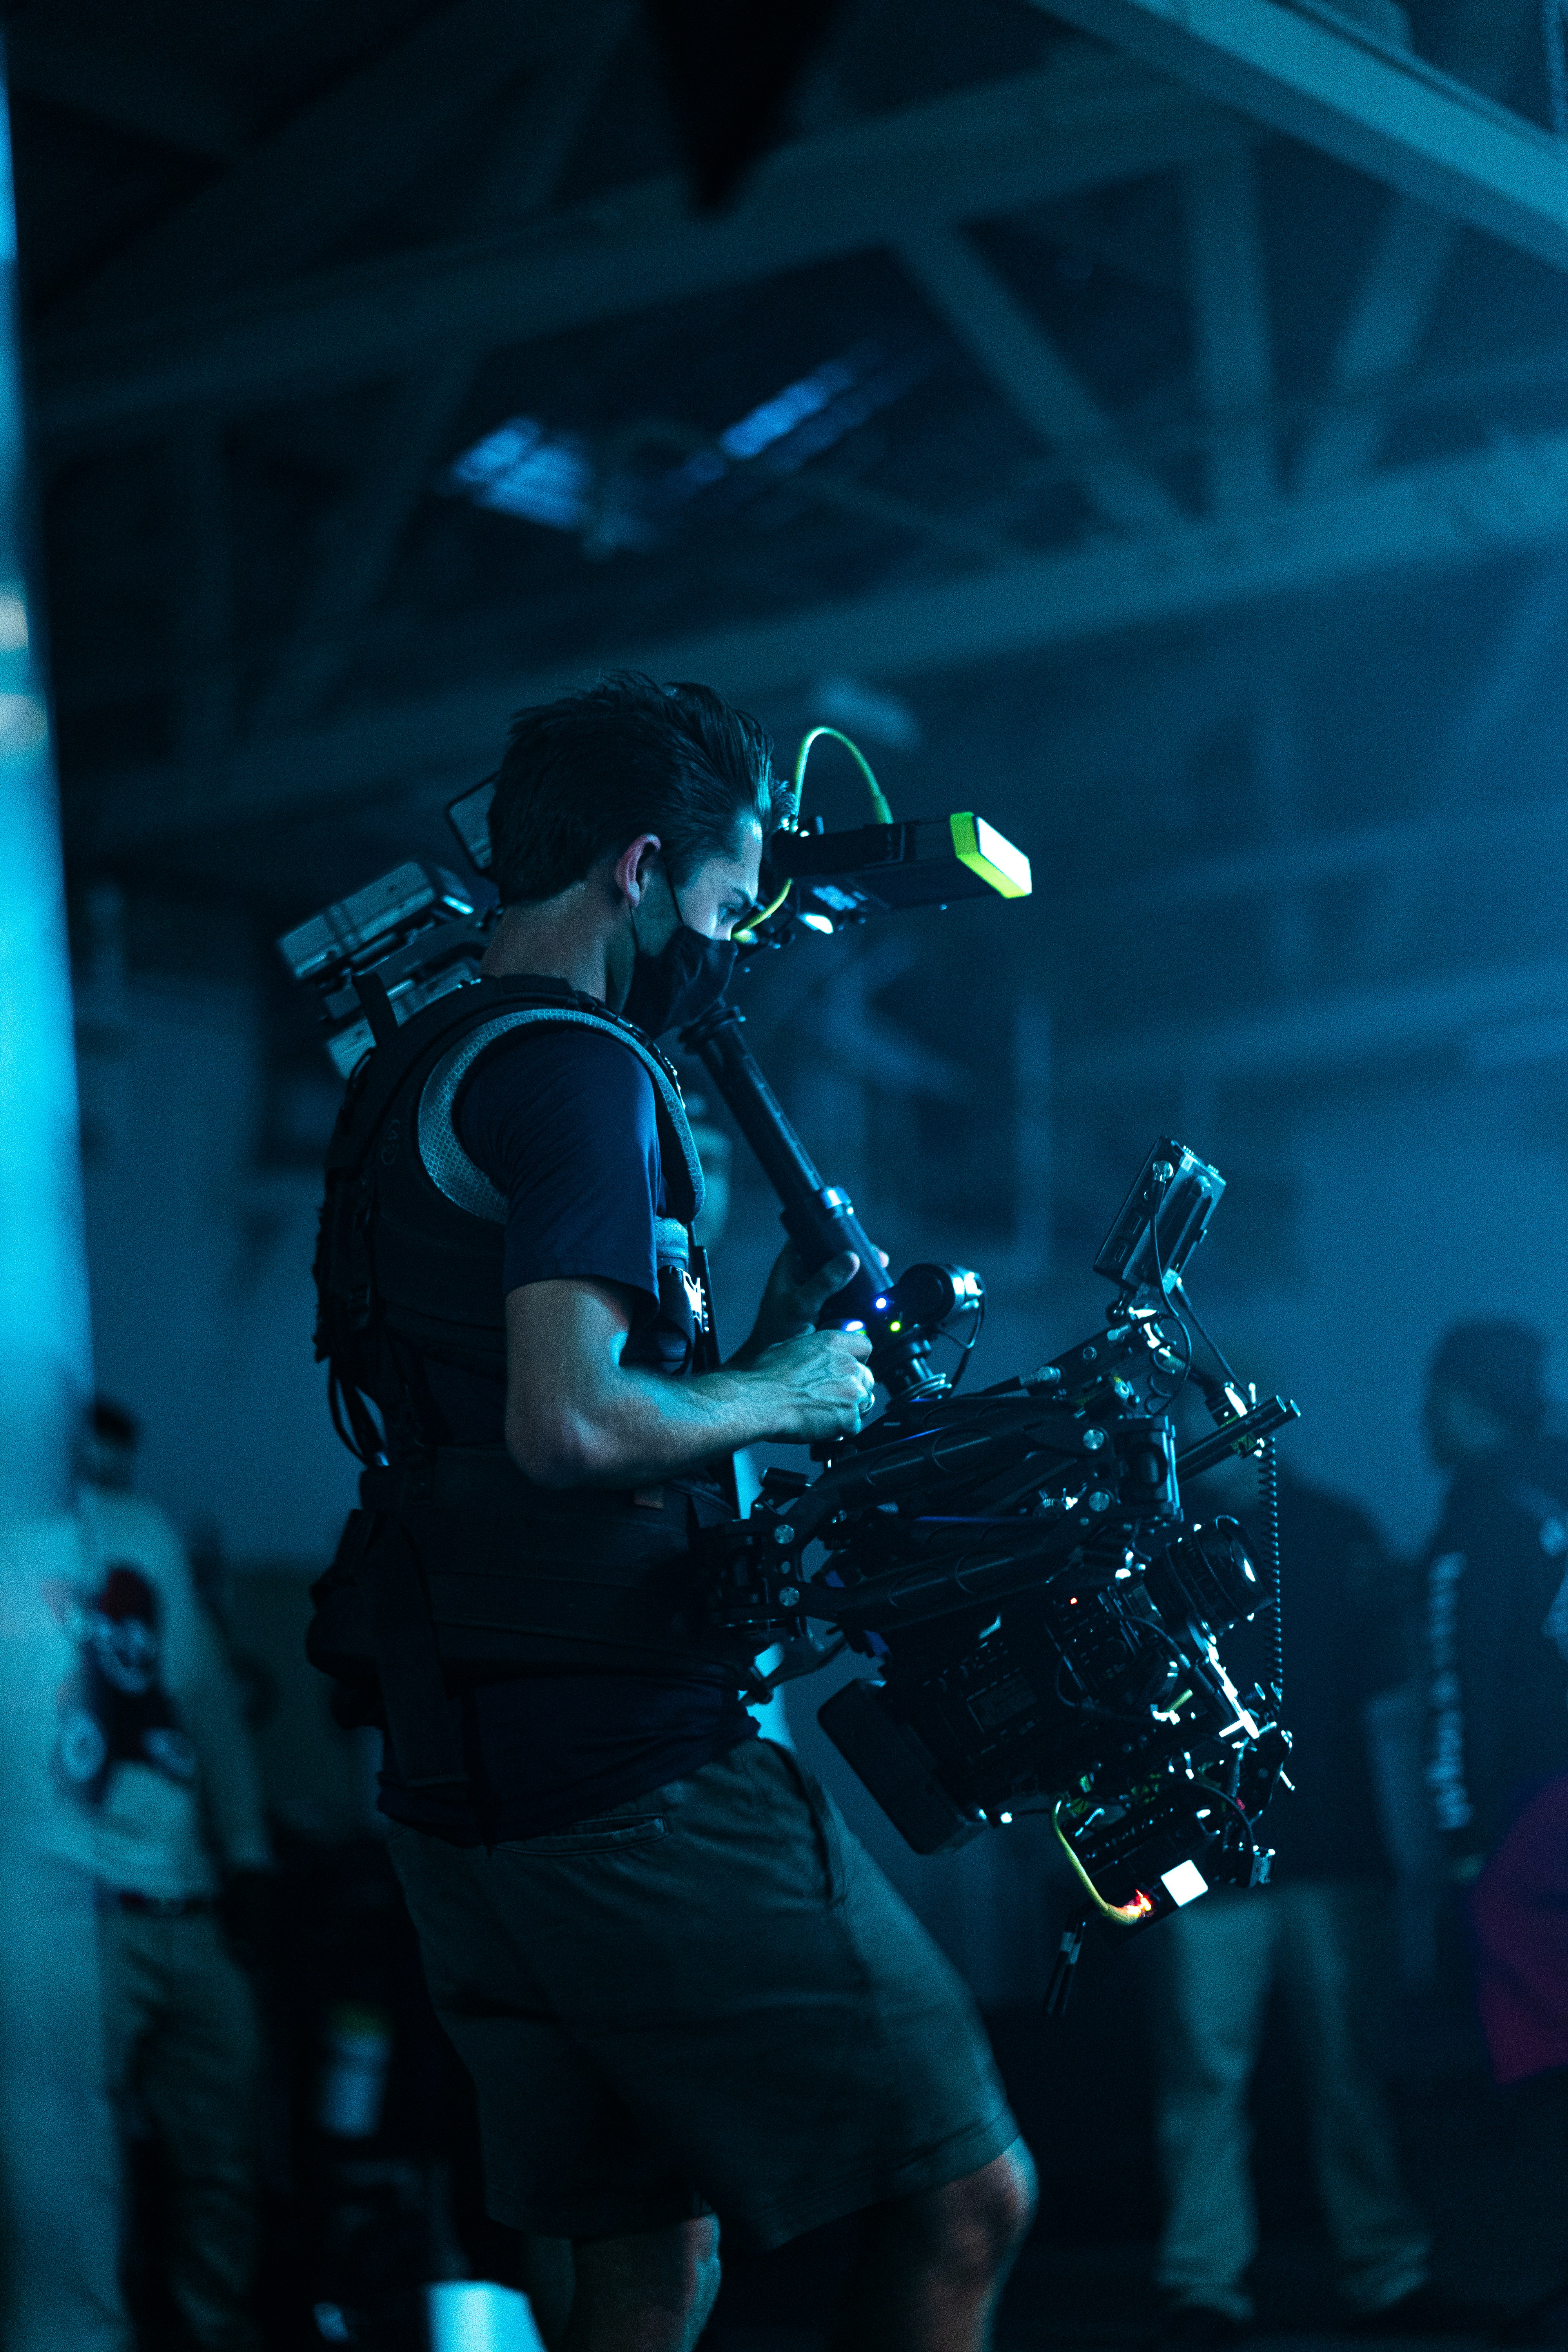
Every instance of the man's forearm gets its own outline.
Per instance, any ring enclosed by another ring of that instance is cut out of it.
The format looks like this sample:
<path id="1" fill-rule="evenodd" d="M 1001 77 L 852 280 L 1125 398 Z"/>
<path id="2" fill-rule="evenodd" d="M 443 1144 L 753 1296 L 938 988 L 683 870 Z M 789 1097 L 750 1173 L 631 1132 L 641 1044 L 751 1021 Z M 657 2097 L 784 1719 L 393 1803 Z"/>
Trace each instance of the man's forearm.
<path id="1" fill-rule="evenodd" d="M 805 1442 L 856 1429 L 873 1391 L 863 1333 L 800 1331 L 765 1346 L 752 1361 L 683 1381 L 626 1366 L 621 1359 L 634 1316 L 624 1296 L 610 1285 L 563 1279 L 518 1287 L 508 1295 L 508 1396 L 505 1428 L 509 1453 L 529 1478 L 548 1488 L 633 1486 L 689 1471 L 759 1441 Z M 755 1351 L 761 1333 L 754 1332 L 745 1352 Z"/>
<path id="2" fill-rule="evenodd" d="M 557 1401 L 545 1409 L 509 1415 L 508 1447 L 526 1475 L 545 1487 L 633 1486 L 687 1472 L 753 1443 L 787 1436 L 788 1402 L 774 1383 L 751 1370 L 731 1368 L 679 1381 L 630 1369 L 620 1370 L 589 1403 Z"/>

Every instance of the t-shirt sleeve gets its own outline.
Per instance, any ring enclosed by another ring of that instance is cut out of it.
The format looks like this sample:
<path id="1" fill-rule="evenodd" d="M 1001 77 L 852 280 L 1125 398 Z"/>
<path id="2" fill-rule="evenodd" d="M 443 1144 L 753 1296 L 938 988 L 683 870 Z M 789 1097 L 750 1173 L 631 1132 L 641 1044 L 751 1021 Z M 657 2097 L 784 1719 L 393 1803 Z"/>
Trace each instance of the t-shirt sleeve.
<path id="1" fill-rule="evenodd" d="M 637 1293 L 639 1323 L 658 1307 L 655 1222 L 663 1203 L 653 1081 L 634 1055 L 610 1036 L 579 1026 L 539 1024 L 483 1058 L 457 1105 L 457 1131 L 466 1152 L 507 1198 L 503 1292 L 546 1279 L 580 1278 L 613 1283 Z"/>

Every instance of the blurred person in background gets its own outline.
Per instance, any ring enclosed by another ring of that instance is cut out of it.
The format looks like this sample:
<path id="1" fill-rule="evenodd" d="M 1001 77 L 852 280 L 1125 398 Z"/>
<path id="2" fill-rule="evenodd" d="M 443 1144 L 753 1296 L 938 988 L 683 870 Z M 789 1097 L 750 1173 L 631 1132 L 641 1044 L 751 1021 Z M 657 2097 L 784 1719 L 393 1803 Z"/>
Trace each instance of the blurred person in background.
<path id="1" fill-rule="evenodd" d="M 192 2341 L 215 2352 L 255 2352 L 262 2340 L 248 2310 L 257 2259 L 259 2019 L 247 1965 L 265 1938 L 273 1877 L 258 1779 L 239 1696 L 216 1635 L 197 1600 L 183 1547 L 163 1512 L 130 1493 L 139 1430 L 131 1413 L 101 1398 L 94 1406 L 81 1501 L 84 1581 L 58 1601 L 79 1663 L 62 1701 L 56 1774 L 86 1814 L 100 1903 L 100 1939 L 110 2087 L 125 2134 L 150 2127 L 169 2180 L 169 2290 Z"/>
<path id="2" fill-rule="evenodd" d="M 1398 1584 L 1376 1528 L 1354 1503 L 1303 1479 L 1281 1461 L 1279 1471 L 1286 1717 L 1294 1738 L 1289 1780 L 1266 1820 L 1277 1848 L 1272 1882 L 1266 1889 L 1211 1891 L 1163 1925 L 1151 1965 L 1156 1971 L 1156 2129 L 1168 2207 L 1154 2275 L 1166 2302 L 1165 2341 L 1194 2347 L 1226 2346 L 1248 2334 L 1255 2311 L 1247 2276 L 1258 2248 L 1248 2105 L 1272 1986 L 1283 1988 L 1300 2052 L 1310 2116 L 1312 2159 L 1343 2301 L 1369 2332 L 1418 2332 L 1443 2320 L 1428 2284 L 1429 2234 L 1403 2185 L 1382 2079 L 1384 2040 L 1379 2006 L 1390 1879 L 1363 1719 L 1366 1702 L 1401 1674 Z M 1228 1514 L 1240 1521 L 1265 1590 L 1270 1578 L 1256 1464 L 1237 1455 L 1192 1483 L 1191 1507 L 1205 1518 Z M 1226 1639 L 1226 1662 L 1241 1690 L 1275 1680 L 1274 1612 L 1268 1607 Z M 1173 1407 L 1179 1448 L 1213 1433 L 1201 1390 L 1189 1382 Z"/>
<path id="3" fill-rule="evenodd" d="M 1468 1950 L 1476 2005 L 1494 2082 L 1501 2087 L 1552 2074 L 1551 2097 L 1562 2111 L 1568 2061 L 1568 1443 L 1548 1427 L 1544 1335 L 1522 1322 L 1494 1318 L 1457 1323 L 1443 1336 L 1429 1366 L 1424 1416 L 1430 1453 L 1450 1479 L 1439 1520 L 1424 1557 L 1428 1711 L 1427 1780 L 1447 1879 Z M 1568 2158 L 1559 2113 L 1556 2155 Z"/>

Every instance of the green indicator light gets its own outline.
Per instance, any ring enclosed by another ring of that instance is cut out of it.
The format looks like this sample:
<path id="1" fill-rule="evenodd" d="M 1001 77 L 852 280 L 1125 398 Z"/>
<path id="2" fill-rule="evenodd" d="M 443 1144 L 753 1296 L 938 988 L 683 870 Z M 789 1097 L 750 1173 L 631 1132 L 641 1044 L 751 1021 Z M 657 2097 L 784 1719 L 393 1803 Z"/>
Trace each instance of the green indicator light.
<path id="1" fill-rule="evenodd" d="M 959 860 L 1001 896 L 1011 898 L 1032 895 L 1031 867 L 1027 856 L 984 821 L 971 813 L 954 813 L 949 819 L 953 850 Z"/>

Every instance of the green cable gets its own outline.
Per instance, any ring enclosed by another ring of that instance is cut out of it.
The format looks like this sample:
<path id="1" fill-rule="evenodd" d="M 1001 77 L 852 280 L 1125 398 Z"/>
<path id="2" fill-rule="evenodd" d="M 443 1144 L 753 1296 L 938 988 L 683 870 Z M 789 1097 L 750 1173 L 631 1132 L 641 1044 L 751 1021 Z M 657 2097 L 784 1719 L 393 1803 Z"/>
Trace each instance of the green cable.
<path id="1" fill-rule="evenodd" d="M 842 731 L 830 726 L 821 725 L 809 730 L 801 742 L 794 775 L 794 783 L 798 809 L 807 761 L 812 747 L 821 737 L 829 737 L 840 742 L 849 752 L 861 771 L 868 787 L 874 821 L 880 824 L 893 823 L 891 810 L 868 763 L 857 745 Z"/>
<path id="2" fill-rule="evenodd" d="M 889 805 L 867 760 L 857 745 L 839 730 L 822 724 L 806 732 L 799 748 L 793 778 L 798 824 L 798 814 L 807 761 L 812 746 L 820 737 L 830 737 L 841 742 L 857 762 L 868 786 L 874 822 L 889 824 L 894 821 Z M 752 919 L 744 929 L 736 930 L 732 937 L 742 945 L 753 945 L 759 928 L 782 908 L 794 884 L 787 880 L 773 900 Z"/>
<path id="3" fill-rule="evenodd" d="M 1126 1906 L 1112 1905 L 1100 1894 L 1061 1828 L 1059 1816 L 1064 1800 L 1058 1800 L 1051 1814 L 1052 1828 L 1075 1874 L 1095 1907 L 1102 1916 L 1121 1926 L 1136 1926 L 1152 1912 L 1154 1906 L 1150 1897 L 1138 1889 L 1133 1902 Z"/>

